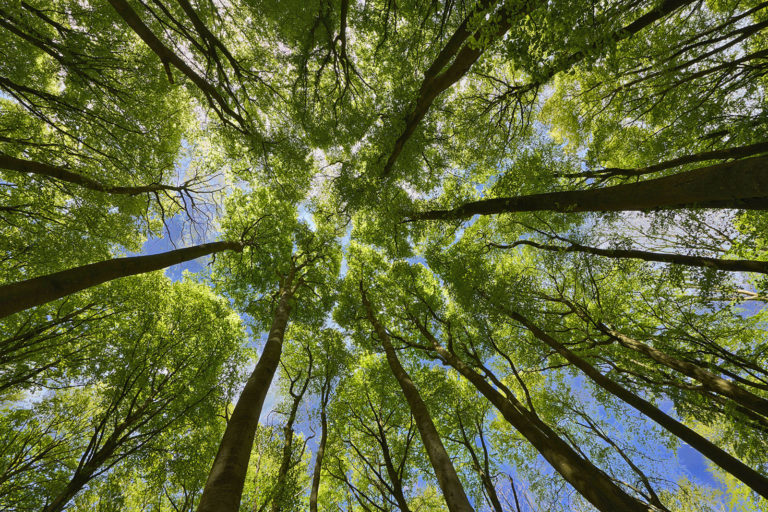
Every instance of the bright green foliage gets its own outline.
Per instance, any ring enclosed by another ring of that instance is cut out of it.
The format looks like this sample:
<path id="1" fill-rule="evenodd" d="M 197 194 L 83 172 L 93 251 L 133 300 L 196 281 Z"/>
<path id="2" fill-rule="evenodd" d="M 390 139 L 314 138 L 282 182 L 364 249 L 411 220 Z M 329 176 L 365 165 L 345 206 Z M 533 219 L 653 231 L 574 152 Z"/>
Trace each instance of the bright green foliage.
<path id="1" fill-rule="evenodd" d="M 283 296 L 290 311 L 285 337 L 271 345 L 281 358 L 262 411 L 253 446 L 238 447 L 250 456 L 240 511 L 261 512 L 314 510 L 312 487 L 318 481 L 316 508 L 324 512 L 441 512 L 450 510 L 408 404 L 363 302 L 364 294 L 419 393 L 475 511 L 596 510 L 544 453 L 555 445 L 574 451 L 583 466 L 650 509 L 671 512 L 765 510 L 768 487 L 767 187 L 761 179 L 707 209 L 699 208 L 702 169 L 718 165 L 722 176 L 706 193 L 725 191 L 740 164 L 753 163 L 760 179 L 767 153 L 768 5 L 760 0 L 547 1 L 295 0 L 7 0 L 0 8 L 0 287 L 107 259 L 217 240 L 243 243 L 214 256 L 197 276 L 186 272 L 176 281 L 157 273 L 121 278 L 0 319 L 0 510 L 194 512 L 246 376 L 255 366 Z M 745 463 L 766 481 L 751 488 L 589 377 L 573 357 Z M 466 375 L 474 373 L 542 433 L 546 442 L 532 440 Z M 588 194 L 621 185 L 649 205 L 626 212 Z M 416 218 L 496 200 L 504 213 Z M 634 184 L 685 174 L 687 180 L 639 194 Z M 752 265 L 753 273 L 722 269 L 729 259 Z"/>

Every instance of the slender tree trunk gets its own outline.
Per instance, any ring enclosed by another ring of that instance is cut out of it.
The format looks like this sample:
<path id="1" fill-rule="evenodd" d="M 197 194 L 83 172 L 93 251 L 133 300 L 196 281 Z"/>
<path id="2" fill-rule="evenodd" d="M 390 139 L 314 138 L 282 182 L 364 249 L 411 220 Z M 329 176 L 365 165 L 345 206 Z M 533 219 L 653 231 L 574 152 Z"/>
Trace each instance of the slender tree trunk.
<path id="1" fill-rule="evenodd" d="M 291 467 L 294 430 L 294 425 L 299 406 L 308 386 L 311 376 L 311 359 L 309 373 L 298 395 L 293 395 L 293 400 L 288 419 L 284 428 L 284 440 L 282 452 L 281 461 L 276 479 L 276 491 L 271 505 L 270 512 L 279 512 L 282 507 L 282 502 L 285 490 L 286 481 Z"/>
<path id="2" fill-rule="evenodd" d="M 398 382 L 413 414 L 423 442 L 439 483 L 448 507 L 451 512 L 474 512 L 465 493 L 451 460 L 444 447 L 427 408 L 411 378 L 401 365 L 399 361 L 385 329 L 378 321 L 361 283 L 361 296 L 370 322 L 381 341 L 391 370 Z"/>
<path id="3" fill-rule="evenodd" d="M 321 405 L 320 421 L 321 419 L 321 438 L 317 450 L 313 472 L 310 496 L 309 497 L 309 506 L 310 512 L 318 512 L 318 497 L 321 478 L 321 473 L 324 455 L 328 432 L 327 417 L 327 402 L 324 398 Z"/>
<path id="4" fill-rule="evenodd" d="M 197 508 L 197 512 L 238 512 L 252 447 L 263 403 L 279 363 L 282 351 L 282 344 L 291 309 L 290 302 L 292 295 L 291 288 L 293 277 L 293 271 L 288 277 L 282 288 L 280 298 L 264 349 L 258 362 L 243 390 L 228 422 Z"/>
<path id="5" fill-rule="evenodd" d="M 658 172 L 691 163 L 713 160 L 744 158 L 768 152 L 768 141 L 749 145 L 691 154 L 665 161 L 649 166 L 637 168 L 606 168 L 565 175 L 570 178 L 596 178 L 600 180 L 605 180 L 614 177 L 635 177 Z"/>
<path id="6" fill-rule="evenodd" d="M 608 48 L 613 43 L 624 40 L 630 37 L 676 10 L 692 3 L 694 0 L 663 0 L 656 7 L 633 22 L 600 39 L 598 43 L 593 43 L 589 48 L 582 51 L 575 52 L 547 67 L 539 73 L 537 79 L 519 88 L 523 92 L 537 89 L 544 85 L 558 73 L 567 71 L 589 55 L 601 53 L 598 44 Z"/>
<path id="7" fill-rule="evenodd" d="M 634 512 L 649 512 L 657 509 L 644 503 L 629 495 L 615 484 L 607 475 L 577 453 L 547 425 L 529 411 L 512 395 L 506 397 L 454 354 L 440 345 L 435 337 L 420 323 L 415 322 L 420 331 L 426 337 L 443 360 L 467 379 L 482 395 L 486 397 L 510 424 L 528 440 L 531 444 L 574 489 L 578 492 L 601 512 L 629 511 Z"/>
<path id="8" fill-rule="evenodd" d="M 35 161 L 20 159 L 0 154 L 0 168 L 15 171 L 21 173 L 43 176 L 74 184 L 95 191 L 121 195 L 135 195 L 152 192 L 167 191 L 181 192 L 185 187 L 158 184 L 130 187 L 108 185 L 78 173 L 73 172 L 61 167 Z"/>
<path id="9" fill-rule="evenodd" d="M 555 192 L 513 197 L 488 199 L 467 203 L 451 210 L 436 210 L 414 213 L 410 220 L 448 220 L 468 218 L 476 214 L 483 215 L 531 211 L 589 212 L 642 211 L 658 209 L 709 208 L 726 208 L 768 210 L 768 155 L 728 162 L 684 172 L 670 176 L 629 184 L 587 190 Z"/>
<path id="10" fill-rule="evenodd" d="M 525 317 L 518 313 L 504 308 L 505 312 L 513 319 L 525 326 L 537 338 L 553 349 L 570 363 L 577 367 L 599 386 L 625 402 L 654 421 L 701 453 L 721 468 L 734 476 L 762 496 L 768 498 L 768 479 L 759 473 L 694 431 L 668 415 L 653 405 L 607 377 L 598 371 L 587 362 L 578 356 L 540 329 Z"/>
<path id="11" fill-rule="evenodd" d="M 242 251 L 243 243 L 222 241 L 204 244 L 153 255 L 116 258 L 86 265 L 23 281 L 0 286 L 0 318 L 46 303 L 114 279 L 145 273 L 161 269 L 200 257 L 228 250 Z"/>
<path id="12" fill-rule="evenodd" d="M 768 261 L 746 260 L 733 260 L 676 254 L 660 253 L 639 250 L 605 249 L 583 245 L 573 242 L 566 246 L 544 244 L 528 240 L 519 240 L 511 244 L 490 244 L 491 246 L 503 249 L 524 245 L 547 251 L 564 253 L 571 252 L 577 252 L 619 259 L 637 259 L 645 261 L 667 263 L 734 272 L 752 272 L 768 274 Z"/>
<path id="13" fill-rule="evenodd" d="M 600 329 L 605 333 L 617 340 L 621 345 L 645 355 L 657 362 L 679 372 L 700 382 L 708 391 L 725 396 L 746 408 L 763 416 L 768 420 L 768 400 L 746 390 L 736 384 L 692 363 L 680 360 L 662 351 L 652 347 L 601 324 Z"/>
<path id="14" fill-rule="evenodd" d="M 382 496 L 384 496 L 384 488 L 386 487 L 390 491 L 396 502 L 400 512 L 412 512 L 408 504 L 403 487 L 401 475 L 397 470 L 394 463 L 384 427 L 379 416 L 376 417 L 377 428 L 379 435 L 377 439 L 380 445 L 385 468 L 391 484 L 391 489 L 381 477 L 379 477 L 382 484 Z M 403 456 L 404 461 L 407 457 L 407 449 Z"/>
<path id="15" fill-rule="evenodd" d="M 117 13 L 126 23 L 161 60 L 171 78 L 169 64 L 171 64 L 189 78 L 204 94 L 213 107 L 214 101 L 223 112 L 236 119 L 244 132 L 248 132 L 248 127 L 244 119 L 232 109 L 217 89 L 196 72 L 160 40 L 141 19 L 129 4 L 124 0 L 108 0 Z"/>
<path id="16" fill-rule="evenodd" d="M 405 129 L 396 141 L 383 169 L 382 176 L 389 175 L 406 142 L 409 140 L 437 97 L 463 77 L 483 53 L 484 47 L 464 45 L 465 40 L 471 35 L 467 27 L 473 18 L 498 1 L 480 0 L 472 12 L 461 24 L 427 71 L 414 106 L 405 119 Z M 492 36 L 492 41 L 502 38 L 516 19 L 532 11 L 539 4 L 532 1 L 524 0 L 521 6 L 510 13 L 506 3 L 500 8 L 502 17 Z M 453 61 L 446 70 L 442 70 L 450 61 L 453 57 Z"/>
<path id="17" fill-rule="evenodd" d="M 457 410 L 456 413 L 462 438 L 460 443 L 465 446 L 469 453 L 472 460 L 472 464 L 480 479 L 485 489 L 490 504 L 495 512 L 504 512 L 494 484 L 491 478 L 487 452 L 482 432 L 478 429 L 479 436 L 483 444 L 484 456 L 482 464 L 472 444 L 461 419 L 461 411 Z"/>

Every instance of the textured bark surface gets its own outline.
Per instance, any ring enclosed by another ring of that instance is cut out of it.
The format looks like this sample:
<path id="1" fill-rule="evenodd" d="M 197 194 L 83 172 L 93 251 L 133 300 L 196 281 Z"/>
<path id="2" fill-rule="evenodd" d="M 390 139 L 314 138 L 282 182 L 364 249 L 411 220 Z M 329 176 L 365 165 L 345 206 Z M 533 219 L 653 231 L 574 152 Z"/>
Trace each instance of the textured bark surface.
<path id="1" fill-rule="evenodd" d="M 525 317 L 515 311 L 506 311 L 509 316 L 523 325 L 539 339 L 579 369 L 599 386 L 628 404 L 654 421 L 701 453 L 724 470 L 728 472 L 762 496 L 768 498 L 768 479 L 691 429 L 671 417 L 653 405 L 607 377 L 546 333 L 540 329 Z"/>
<path id="2" fill-rule="evenodd" d="M 200 257 L 228 250 L 241 251 L 244 245 L 239 242 L 214 242 L 152 255 L 110 259 L 23 281 L 0 286 L 0 318 L 46 303 L 111 280 L 161 269 Z"/>
<path id="3" fill-rule="evenodd" d="M 476 214 L 483 215 L 530 211 L 590 212 L 641 211 L 657 209 L 707 208 L 728 208 L 764 210 L 768 209 L 768 157 L 764 156 L 728 162 L 642 182 L 587 190 L 555 192 L 513 197 L 488 199 L 467 203 L 451 210 L 435 210 L 416 213 L 411 216 L 411 220 L 447 220 L 468 218 Z"/>
<path id="4" fill-rule="evenodd" d="M 259 419 L 265 398 L 279 363 L 282 352 L 282 344 L 291 309 L 290 278 L 281 292 L 280 298 L 264 349 L 254 370 L 246 383 L 229 420 L 204 488 L 197 510 L 199 512 L 238 512 L 250 457 Z"/>
<path id="5" fill-rule="evenodd" d="M 408 403 L 417 425 L 419 432 L 447 504 L 450 512 L 473 512 L 474 510 L 470 504 L 450 458 L 446 451 L 432 420 L 427 407 L 420 395 L 415 384 L 401 365 L 392 345 L 389 336 L 384 328 L 378 321 L 365 292 L 361 289 L 362 300 L 366 310 L 368 318 L 383 346 L 391 370 L 398 382 Z"/>

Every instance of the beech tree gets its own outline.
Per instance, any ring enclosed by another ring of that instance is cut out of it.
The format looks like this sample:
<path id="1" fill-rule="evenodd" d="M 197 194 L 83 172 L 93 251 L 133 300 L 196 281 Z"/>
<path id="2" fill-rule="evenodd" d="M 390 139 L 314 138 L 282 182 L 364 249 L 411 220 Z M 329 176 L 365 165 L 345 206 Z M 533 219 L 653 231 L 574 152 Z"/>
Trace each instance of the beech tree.
<path id="1" fill-rule="evenodd" d="M 609 511 L 768 510 L 768 213 L 768 36 L 768 3 L 760 0 L 531 1 L 527 0 L 303 0 L 108 0 L 8 0 L 0 15 L 0 510 L 110 510 L 176 512 Z"/>

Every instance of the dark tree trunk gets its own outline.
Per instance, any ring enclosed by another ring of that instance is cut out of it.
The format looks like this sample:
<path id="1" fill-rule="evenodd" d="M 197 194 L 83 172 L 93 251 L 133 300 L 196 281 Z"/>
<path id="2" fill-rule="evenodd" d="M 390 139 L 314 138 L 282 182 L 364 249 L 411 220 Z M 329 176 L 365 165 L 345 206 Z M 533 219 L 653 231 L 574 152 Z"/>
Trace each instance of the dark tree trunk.
<path id="1" fill-rule="evenodd" d="M 321 437 L 318 445 L 313 472 L 310 496 L 309 497 L 309 506 L 310 512 L 318 512 L 318 497 L 321 478 L 321 473 L 324 455 L 328 432 L 327 417 L 327 412 L 326 410 L 327 404 L 324 399 L 321 405 L 321 412 L 320 416 L 321 424 Z"/>
<path id="2" fill-rule="evenodd" d="M 768 498 L 768 479 L 725 451 L 715 445 L 705 438 L 668 415 L 653 405 L 607 377 L 594 368 L 586 361 L 578 356 L 540 329 L 525 317 L 515 311 L 504 310 L 510 317 L 524 326 L 537 338 L 561 355 L 570 363 L 577 367 L 596 384 L 628 404 L 654 421 L 701 453 L 721 468 L 734 476 L 762 496 Z"/>
<path id="3" fill-rule="evenodd" d="M 0 286 L 0 318 L 64 297 L 71 294 L 118 278 L 145 273 L 161 269 L 200 257 L 228 250 L 242 251 L 243 243 L 223 241 L 204 244 L 153 255 L 118 258 L 102 261 L 15 283 Z"/>
<path id="4" fill-rule="evenodd" d="M 228 422 L 197 508 L 197 512 L 238 512 L 253 443 L 263 403 L 279 363 L 282 351 L 282 343 L 290 312 L 291 287 L 293 275 L 291 274 L 282 288 L 280 298 L 264 349 L 254 370 L 246 383 Z"/>
<path id="5" fill-rule="evenodd" d="M 624 40 L 630 37 L 676 10 L 692 3 L 694 0 L 663 0 L 659 5 L 633 22 L 612 33 L 600 38 L 600 42 L 592 44 L 588 49 L 575 52 L 560 60 L 540 72 L 536 80 L 518 88 L 521 92 L 525 92 L 537 89 L 544 85 L 558 73 L 567 71 L 576 64 L 583 60 L 587 55 L 600 54 L 600 47 L 610 47 L 614 43 Z"/>
<path id="6" fill-rule="evenodd" d="M 714 165 L 669 176 L 636 183 L 587 190 L 555 192 L 513 197 L 488 199 L 467 203 L 451 210 L 435 210 L 416 213 L 411 216 L 411 220 L 448 220 L 468 218 L 476 214 L 483 215 L 531 211 L 584 212 L 643 211 L 657 209 L 709 208 L 726 208 L 764 210 L 768 209 L 768 156 L 763 156 Z"/>
<path id="7" fill-rule="evenodd" d="M 135 195 L 152 192 L 167 191 L 179 192 L 184 191 L 184 187 L 159 184 L 153 184 L 132 187 L 122 186 L 111 186 L 64 168 L 44 163 L 16 158 L 0 154 L 0 168 L 15 171 L 21 173 L 43 176 L 74 184 L 91 190 L 113 194 L 124 195 Z"/>
<path id="8" fill-rule="evenodd" d="M 752 272 L 768 274 L 768 261 L 746 260 L 733 260 L 676 254 L 660 253 L 639 250 L 605 249 L 583 245 L 569 241 L 567 246 L 544 244 L 528 240 L 519 240 L 509 245 L 497 244 L 491 244 L 491 246 L 503 249 L 524 245 L 552 252 L 577 252 L 613 258 L 639 259 L 644 261 L 676 264 L 695 267 L 708 268 L 718 270 L 734 272 Z"/>
<path id="9" fill-rule="evenodd" d="M 437 97 L 443 92 L 457 82 L 464 76 L 483 53 L 484 47 L 472 47 L 463 43 L 472 35 L 467 28 L 473 17 L 497 3 L 489 0 L 480 0 L 473 11 L 460 25 L 425 73 L 425 77 L 420 88 L 418 96 L 412 109 L 405 118 L 405 129 L 396 141 L 383 169 L 382 176 L 389 175 L 406 142 L 409 140 Z M 525 15 L 533 10 L 539 4 L 535 2 L 526 0 L 513 12 L 507 12 L 506 4 L 500 8 L 503 16 L 492 36 L 492 40 L 497 40 L 503 37 L 516 19 Z M 443 68 L 453 59 L 448 68 Z"/>
<path id="10" fill-rule="evenodd" d="M 629 495 L 620 488 L 603 472 L 577 453 L 547 425 L 534 414 L 529 411 L 512 395 L 505 396 L 453 353 L 441 346 L 424 325 L 416 323 L 417 327 L 433 346 L 440 357 L 473 384 L 478 391 L 485 396 L 510 424 L 528 440 L 531 444 L 574 489 L 578 492 L 601 512 L 629 511 L 634 512 L 648 512 L 654 510 L 652 506 L 645 504 Z"/>
<path id="11" fill-rule="evenodd" d="M 237 120 L 242 130 L 248 132 L 248 125 L 240 115 L 232 109 L 217 89 L 196 72 L 160 40 L 141 19 L 129 4 L 124 0 L 108 0 L 118 14 L 126 23 L 161 60 L 170 77 L 169 63 L 171 64 L 189 78 L 204 94 L 211 105 L 217 104 L 221 111 Z"/>
<path id="12" fill-rule="evenodd" d="M 361 284 L 361 294 L 368 318 L 382 344 L 391 370 L 398 382 L 408 403 L 417 425 L 422 440 L 427 452 L 448 507 L 451 512 L 475 512 L 469 502 L 450 458 L 446 451 L 429 413 L 427 406 L 423 401 L 414 383 L 399 361 L 386 331 L 374 315 L 373 309 Z"/>
<path id="13" fill-rule="evenodd" d="M 294 395 L 292 388 L 290 392 L 293 399 L 287 422 L 284 428 L 284 441 L 282 450 L 281 461 L 276 479 L 275 493 L 270 510 L 270 512 L 278 512 L 281 510 L 288 474 L 292 466 L 294 429 L 293 427 L 295 422 L 299 406 L 307 389 L 311 376 L 312 361 L 310 356 L 309 368 L 307 377 L 299 393 Z"/>

